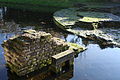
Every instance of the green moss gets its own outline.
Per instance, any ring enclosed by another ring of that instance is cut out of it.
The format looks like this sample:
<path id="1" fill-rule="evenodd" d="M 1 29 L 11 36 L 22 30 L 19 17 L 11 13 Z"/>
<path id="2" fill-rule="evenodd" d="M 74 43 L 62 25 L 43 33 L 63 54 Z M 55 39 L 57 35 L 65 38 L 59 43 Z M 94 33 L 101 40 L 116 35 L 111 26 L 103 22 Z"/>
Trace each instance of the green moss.
<path id="1" fill-rule="evenodd" d="M 69 47 L 70 45 L 69 49 L 72 50 L 73 50 L 78 53 L 85 50 L 86 48 L 75 43 L 68 43 Z"/>

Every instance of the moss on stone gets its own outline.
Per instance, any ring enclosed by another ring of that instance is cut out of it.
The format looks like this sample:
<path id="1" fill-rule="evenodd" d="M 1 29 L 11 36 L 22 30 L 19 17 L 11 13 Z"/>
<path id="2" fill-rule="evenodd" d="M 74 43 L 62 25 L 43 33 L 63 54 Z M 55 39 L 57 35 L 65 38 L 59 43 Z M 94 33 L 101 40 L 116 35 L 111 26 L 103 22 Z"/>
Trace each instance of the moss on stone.
<path id="1" fill-rule="evenodd" d="M 68 45 L 68 43 L 61 39 L 54 37 L 49 33 L 44 32 L 40 31 L 38 32 L 34 30 L 27 30 L 29 31 L 25 31 L 17 37 L 10 39 L 4 42 L 3 46 L 5 49 L 5 58 L 7 63 L 10 64 L 10 69 L 17 73 L 20 76 L 22 76 L 38 69 L 40 69 L 51 64 L 52 64 L 52 56 L 55 55 L 56 55 L 69 49 L 73 49 L 75 52 L 84 50 L 81 47 L 76 46 L 75 44 L 73 45 L 72 43 Z M 26 42 L 30 44 L 28 44 L 26 46 Z M 80 48 L 82 49 L 80 50 L 79 50 Z"/>
<path id="2" fill-rule="evenodd" d="M 98 26 L 101 26 L 101 23 L 111 22 L 115 23 L 113 22 L 120 22 L 120 17 L 117 16 L 110 13 L 95 12 L 90 11 L 86 11 L 82 12 L 84 11 L 79 11 L 79 8 L 69 8 L 67 9 L 63 9 L 54 13 L 54 17 L 53 15 L 56 24 L 58 25 L 58 24 L 63 26 L 62 29 L 64 28 L 64 29 L 68 28 L 72 28 L 77 26 L 78 27 L 84 28 L 84 27 L 88 28 L 91 27 L 91 29 L 98 28 Z M 61 29 L 61 26 L 60 27 Z"/>
<path id="3" fill-rule="evenodd" d="M 73 50 L 77 53 L 81 52 L 82 51 L 86 50 L 86 48 L 75 43 L 68 43 L 69 47 L 70 45 L 69 49 L 72 50 Z"/>

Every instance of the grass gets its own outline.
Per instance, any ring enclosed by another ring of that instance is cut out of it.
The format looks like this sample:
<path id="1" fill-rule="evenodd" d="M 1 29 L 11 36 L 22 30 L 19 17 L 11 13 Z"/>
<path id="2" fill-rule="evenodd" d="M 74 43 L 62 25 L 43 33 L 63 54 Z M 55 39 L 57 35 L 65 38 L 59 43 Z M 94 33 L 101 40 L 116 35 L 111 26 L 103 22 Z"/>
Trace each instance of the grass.
<path id="1" fill-rule="evenodd" d="M 39 5 L 43 5 L 46 6 L 44 5 L 49 6 L 54 6 L 65 7 L 69 7 L 73 5 L 73 3 L 82 2 L 101 2 L 101 1 L 105 2 L 109 0 L 0 0 L 0 2 L 5 2 L 14 3 L 27 4 Z"/>
<path id="2" fill-rule="evenodd" d="M 5 6 L 15 8 L 27 9 L 32 10 L 39 11 L 50 12 L 54 12 L 61 9 L 71 7 L 73 7 L 74 4 L 79 3 L 83 3 L 98 2 L 105 2 L 109 0 L 0 0 L 0 4 L 1 2 L 0 6 Z"/>
<path id="3" fill-rule="evenodd" d="M 70 6 L 71 6 L 71 2 L 68 0 L 0 0 L 2 2 L 14 3 L 23 4 L 28 4 L 32 5 L 30 4 L 35 5 L 40 5 L 43 6 L 41 5 L 48 6 L 58 6 L 62 7 L 65 6 L 63 7 Z M 66 4 L 67 4 L 67 5 L 66 6 Z"/>

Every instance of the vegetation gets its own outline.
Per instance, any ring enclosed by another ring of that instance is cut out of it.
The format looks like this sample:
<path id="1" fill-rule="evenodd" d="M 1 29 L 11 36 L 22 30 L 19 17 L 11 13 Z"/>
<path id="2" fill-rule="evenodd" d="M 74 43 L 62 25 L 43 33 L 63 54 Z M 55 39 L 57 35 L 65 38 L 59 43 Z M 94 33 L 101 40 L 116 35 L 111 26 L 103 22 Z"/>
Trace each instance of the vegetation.
<path id="1" fill-rule="evenodd" d="M 50 12 L 54 12 L 61 9 L 61 8 L 65 8 L 72 7 L 74 4 L 79 3 L 87 3 L 87 4 L 91 2 L 97 2 L 95 1 L 99 2 L 97 1 L 102 2 L 106 2 L 109 0 L 0 0 L 0 3 L 3 3 L 1 4 L 0 5 L 3 6 L 15 8 L 26 9 L 38 11 Z"/>
<path id="2" fill-rule="evenodd" d="M 53 6 L 66 7 L 72 6 L 74 3 L 81 2 L 97 2 L 95 1 L 99 2 L 97 1 L 102 2 L 100 1 L 106 2 L 111 0 L 0 0 L 0 2 L 5 2 L 14 3 L 27 4 L 39 5 L 43 6 L 41 5 L 46 6 Z"/>

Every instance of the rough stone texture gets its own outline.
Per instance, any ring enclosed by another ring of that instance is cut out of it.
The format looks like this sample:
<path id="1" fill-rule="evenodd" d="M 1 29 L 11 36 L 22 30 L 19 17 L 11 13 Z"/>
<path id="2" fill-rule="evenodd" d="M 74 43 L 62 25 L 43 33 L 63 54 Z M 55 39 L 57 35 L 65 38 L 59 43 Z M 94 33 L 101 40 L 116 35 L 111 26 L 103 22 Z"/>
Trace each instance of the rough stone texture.
<path id="1" fill-rule="evenodd" d="M 106 27 L 120 27 L 120 17 L 112 14 L 110 13 L 93 12 L 89 11 L 79 11 L 79 8 L 67 8 L 69 9 L 65 9 L 55 12 L 54 15 L 54 19 L 57 23 L 62 25 L 63 27 L 64 25 L 64 29 L 65 28 L 80 27 L 89 29 L 93 29 L 105 26 Z"/>
<path id="2" fill-rule="evenodd" d="M 120 39 L 119 35 L 120 25 L 120 17 L 112 14 L 110 13 L 93 12 L 90 11 L 82 12 L 78 9 L 80 8 L 70 8 L 68 9 L 64 9 L 55 13 L 54 16 L 54 20 L 55 22 L 58 26 L 59 27 L 65 30 L 73 33 L 85 38 L 97 41 L 98 42 L 101 44 L 106 45 L 114 45 L 118 47 L 120 47 Z"/>
<path id="3" fill-rule="evenodd" d="M 55 73 L 58 74 L 62 74 L 65 70 L 62 68 L 65 67 L 68 69 L 68 68 L 71 69 L 73 68 L 74 56 L 74 51 L 72 50 L 67 50 L 65 51 L 60 53 L 53 56 L 52 57 L 52 62 L 53 62 L 51 66 L 51 70 Z M 68 62 L 68 64 L 65 63 Z M 63 64 L 64 64 L 64 65 L 63 66 Z"/>
<path id="4" fill-rule="evenodd" d="M 73 29 L 65 29 L 68 31 L 78 35 L 85 38 L 97 41 L 99 43 L 102 45 L 109 46 L 113 46 L 113 45 L 117 47 L 120 47 L 120 38 L 119 33 L 120 35 L 120 29 L 116 29 L 106 28 L 102 28 L 94 30 L 83 30 L 79 28 L 75 28 Z"/>
<path id="5" fill-rule="evenodd" d="M 25 31 L 21 34 L 11 38 L 9 39 L 10 40 L 4 41 L 3 45 L 5 53 L 5 60 L 6 60 L 8 65 L 11 69 L 13 71 L 16 73 L 18 74 L 16 75 L 22 76 L 29 73 L 34 71 L 38 69 L 41 69 L 42 67 L 50 65 L 52 62 L 51 58 L 52 56 L 60 53 L 69 49 L 71 49 L 69 44 L 62 40 L 58 38 L 54 37 L 49 33 L 43 32 L 39 31 L 41 32 L 37 32 L 34 30 L 27 30 Z M 81 46 L 80 48 L 76 48 L 79 50 L 83 49 Z"/>

